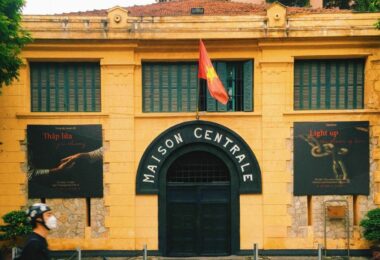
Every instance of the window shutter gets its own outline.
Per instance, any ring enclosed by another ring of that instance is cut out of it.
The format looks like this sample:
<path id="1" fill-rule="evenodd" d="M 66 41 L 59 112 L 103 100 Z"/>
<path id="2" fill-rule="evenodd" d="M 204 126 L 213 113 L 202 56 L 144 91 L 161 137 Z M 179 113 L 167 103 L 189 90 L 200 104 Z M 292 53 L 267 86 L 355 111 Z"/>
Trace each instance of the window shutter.
<path id="1" fill-rule="evenodd" d="M 160 95 L 160 111 L 165 112 L 169 112 L 169 97 L 168 80 L 167 76 L 169 71 L 169 67 L 168 64 L 162 64 L 160 67 L 159 73 Z"/>
<path id="2" fill-rule="evenodd" d="M 170 112 L 195 111 L 196 107 L 197 77 L 197 68 L 196 63 L 183 62 L 179 63 L 154 63 L 146 62 L 142 66 L 143 112 Z"/>
<path id="3" fill-rule="evenodd" d="M 228 94 L 228 83 L 227 76 L 228 78 L 227 71 L 227 63 L 225 62 L 216 62 L 216 71 L 224 87 Z M 217 112 L 218 111 L 227 111 L 227 103 L 226 105 L 222 104 L 221 103 L 216 101 Z"/>
<path id="4" fill-rule="evenodd" d="M 151 70 L 152 66 L 147 64 L 146 63 L 143 67 L 142 65 L 142 76 L 143 88 L 142 86 L 143 92 L 143 111 L 146 112 L 152 112 L 150 107 L 151 101 L 150 103 L 151 98 L 150 93 L 150 89 L 152 88 L 151 83 L 151 79 L 152 75 L 151 74 Z"/>
<path id="5" fill-rule="evenodd" d="M 303 107 L 303 100 L 302 91 L 303 87 L 301 86 L 300 85 L 302 81 L 301 78 L 302 73 L 300 71 L 302 67 L 302 66 L 299 61 L 298 66 L 294 66 L 294 99 L 294 109 L 302 109 Z"/>
<path id="6" fill-rule="evenodd" d="M 317 109 L 352 109 L 363 108 L 364 104 L 363 100 L 364 84 L 364 60 L 360 59 L 350 59 L 346 60 L 303 60 L 295 62 L 294 75 L 294 110 Z"/>
<path id="7" fill-rule="evenodd" d="M 197 76 L 198 70 L 198 64 L 194 62 L 144 62 L 142 65 L 142 92 L 143 112 L 186 112 L 195 111 L 197 107 L 198 83 L 199 80 Z M 240 105 L 230 107 L 233 102 L 230 102 L 226 105 L 220 104 L 210 95 L 203 81 L 201 84 L 200 94 L 204 95 L 199 102 L 201 109 L 206 108 L 207 111 L 252 111 L 252 61 L 245 62 L 247 74 L 243 80 L 243 62 L 226 62 L 220 61 L 214 63 L 214 67 L 226 89 L 233 88 L 233 94 L 238 96 L 239 100 L 235 101 Z M 249 96 L 243 100 L 242 92 L 246 92 Z M 242 84 L 243 81 L 246 81 L 245 90 Z M 248 104 L 243 107 L 244 102 Z"/>
<path id="8" fill-rule="evenodd" d="M 215 112 L 217 108 L 216 106 L 216 102 L 217 102 L 210 94 L 208 90 L 208 88 L 206 88 L 207 94 L 207 111 L 211 112 Z M 207 86 L 207 83 L 206 84 Z"/>
<path id="9" fill-rule="evenodd" d="M 170 64 L 169 67 L 169 76 L 168 74 L 169 79 L 170 91 L 169 95 L 170 103 L 170 112 L 175 111 L 179 111 L 179 107 L 178 98 L 177 98 L 179 90 L 178 89 L 178 74 L 177 69 L 178 71 L 178 66 L 175 64 Z"/>
<path id="10" fill-rule="evenodd" d="M 356 93 L 357 101 L 356 106 L 359 108 L 364 108 L 364 60 L 357 60 L 357 71 L 356 76 L 357 74 L 356 84 L 357 88 L 356 89 Z"/>
<path id="11" fill-rule="evenodd" d="M 253 111 L 253 67 L 252 60 L 250 60 L 243 63 L 243 93 L 244 105 L 243 110 L 248 112 L 249 111 Z"/>
<path id="12" fill-rule="evenodd" d="M 210 95 L 207 84 L 206 82 L 207 101 L 207 111 L 212 112 L 218 111 L 217 110 L 217 103 L 216 105 L 217 101 Z M 215 69 L 216 63 L 217 62 L 213 62 L 213 65 Z"/>
<path id="13" fill-rule="evenodd" d="M 90 112 L 100 111 L 101 107 L 100 92 L 100 68 L 99 63 L 64 63 L 51 62 L 47 63 L 30 63 L 31 87 L 31 110 L 34 112 L 71 112 L 92 111 Z"/>
<path id="14" fill-rule="evenodd" d="M 154 111 L 160 111 L 160 103 L 159 82 L 159 71 L 161 66 L 159 65 L 157 66 L 153 66 L 152 69 L 152 79 L 151 77 L 152 83 L 152 87 L 151 91 L 152 103 L 153 108 L 151 109 Z"/>
<path id="15" fill-rule="evenodd" d="M 31 86 L 31 110 L 34 111 L 38 111 L 38 92 L 37 94 L 38 88 L 38 80 L 37 82 L 38 72 L 39 70 L 36 68 L 37 66 L 33 69 L 31 68 L 30 76 Z"/>
<path id="16" fill-rule="evenodd" d="M 184 66 L 183 71 L 183 87 L 184 85 L 183 92 L 183 99 L 182 97 L 183 105 L 183 111 L 190 111 L 190 89 L 191 69 L 190 65 L 187 64 L 187 66 Z"/>
<path id="17" fill-rule="evenodd" d="M 177 111 L 183 111 L 182 108 L 182 68 L 181 64 L 177 64 L 177 98 Z"/>
<path id="18" fill-rule="evenodd" d="M 190 65 L 190 75 L 189 84 L 190 82 L 189 91 L 189 96 L 190 110 L 188 111 L 196 111 L 197 107 L 197 101 L 198 99 L 197 95 L 199 95 L 198 88 L 198 67 L 196 63 Z"/>

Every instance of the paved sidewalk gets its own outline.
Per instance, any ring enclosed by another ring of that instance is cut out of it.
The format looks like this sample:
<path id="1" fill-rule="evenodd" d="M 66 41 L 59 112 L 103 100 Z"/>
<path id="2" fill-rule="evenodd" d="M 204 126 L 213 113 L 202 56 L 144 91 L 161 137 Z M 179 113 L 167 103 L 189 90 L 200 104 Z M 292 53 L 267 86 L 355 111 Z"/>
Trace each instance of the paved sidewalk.
<path id="1" fill-rule="evenodd" d="M 228 256 L 226 257 L 190 257 L 186 258 L 172 257 L 156 257 L 156 259 L 152 256 L 152 260 L 204 260 L 253 260 L 253 256 Z M 259 260 L 318 260 L 318 256 L 259 256 Z M 347 260 L 348 258 L 347 257 L 337 256 L 332 256 L 328 257 L 321 258 L 324 260 Z M 372 258 L 368 257 L 350 257 L 349 259 L 352 260 L 368 260 Z"/>
<path id="2" fill-rule="evenodd" d="M 215 257 L 164 257 L 150 256 L 147 260 L 253 260 L 253 257 L 249 256 L 237 256 Z M 260 256 L 258 260 L 318 260 L 318 256 Z M 82 260 L 142 260 L 141 256 L 137 257 L 82 257 Z M 347 257 L 341 257 L 335 256 L 337 257 L 327 257 L 321 259 L 323 260 L 347 260 Z M 371 260 L 371 257 L 350 257 L 349 260 Z M 53 258 L 56 260 L 66 260 L 69 258 Z M 70 260 L 78 260 L 75 257 Z"/>
<path id="3" fill-rule="evenodd" d="M 148 257 L 148 260 L 253 260 L 253 258 L 249 256 L 228 256 L 226 257 L 182 257 L 184 258 L 176 257 Z M 318 256 L 260 256 L 258 260 L 318 260 Z M 81 258 L 84 260 L 138 260 L 142 260 L 142 257 L 108 257 L 104 258 Z M 321 259 L 325 260 L 347 260 L 347 257 L 327 257 Z M 349 260 L 370 260 L 370 257 L 350 257 Z"/>

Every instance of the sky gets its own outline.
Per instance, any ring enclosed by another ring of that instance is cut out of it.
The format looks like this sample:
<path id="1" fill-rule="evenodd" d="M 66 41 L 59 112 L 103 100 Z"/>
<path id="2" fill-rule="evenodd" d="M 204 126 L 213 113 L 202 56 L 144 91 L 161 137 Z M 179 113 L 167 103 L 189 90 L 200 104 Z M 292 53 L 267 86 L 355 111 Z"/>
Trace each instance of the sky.
<path id="1" fill-rule="evenodd" d="M 67 12 L 84 11 L 98 9 L 107 9 L 113 7 L 117 5 L 125 7 L 136 5 L 143 5 L 148 4 L 155 3 L 155 0 L 26 0 L 26 4 L 23 9 L 23 14 L 57 14 Z"/>

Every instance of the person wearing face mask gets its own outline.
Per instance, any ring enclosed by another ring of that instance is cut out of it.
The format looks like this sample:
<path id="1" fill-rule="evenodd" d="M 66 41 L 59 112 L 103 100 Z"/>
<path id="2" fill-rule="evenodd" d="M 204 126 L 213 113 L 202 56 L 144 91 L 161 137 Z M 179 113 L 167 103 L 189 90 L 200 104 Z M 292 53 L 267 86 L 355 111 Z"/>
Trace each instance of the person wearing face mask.
<path id="1" fill-rule="evenodd" d="M 57 228 L 57 220 L 49 206 L 43 203 L 36 203 L 29 207 L 27 214 L 33 227 L 33 231 L 26 242 L 21 254 L 20 260 L 50 260 L 50 254 L 46 238 L 50 230 Z"/>

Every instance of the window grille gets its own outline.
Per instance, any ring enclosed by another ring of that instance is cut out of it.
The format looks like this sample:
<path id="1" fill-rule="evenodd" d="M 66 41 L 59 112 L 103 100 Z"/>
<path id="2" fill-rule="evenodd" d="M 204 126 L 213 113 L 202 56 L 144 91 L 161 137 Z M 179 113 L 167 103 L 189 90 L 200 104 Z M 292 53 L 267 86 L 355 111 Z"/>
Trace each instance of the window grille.
<path id="1" fill-rule="evenodd" d="M 167 183 L 203 183 L 226 182 L 230 182 L 230 177 L 229 172 L 225 164 L 222 160 L 215 156 L 207 152 L 202 152 L 198 151 L 188 153 L 178 158 L 170 167 L 167 174 Z"/>

